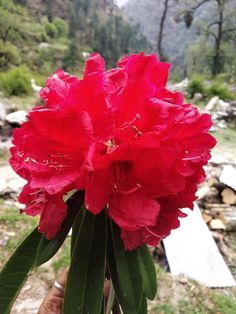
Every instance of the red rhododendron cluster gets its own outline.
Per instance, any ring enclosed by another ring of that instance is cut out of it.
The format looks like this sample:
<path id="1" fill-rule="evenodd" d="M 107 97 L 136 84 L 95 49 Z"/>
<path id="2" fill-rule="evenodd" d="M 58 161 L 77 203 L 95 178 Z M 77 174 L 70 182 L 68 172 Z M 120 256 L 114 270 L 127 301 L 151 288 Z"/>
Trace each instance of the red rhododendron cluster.
<path id="1" fill-rule="evenodd" d="M 212 124 L 209 114 L 200 114 L 193 105 L 183 103 L 183 96 L 179 93 L 174 93 L 165 88 L 168 75 L 169 64 L 160 62 L 155 55 L 146 56 L 142 53 L 121 58 L 117 68 L 105 72 L 104 61 L 99 54 L 94 54 L 87 60 L 82 81 L 60 70 L 47 80 L 46 86 L 40 93 L 46 105 L 34 108 L 29 114 L 27 122 L 14 132 L 11 165 L 17 173 L 28 181 L 18 200 L 26 205 L 25 213 L 29 215 L 40 215 L 39 231 L 43 232 L 47 238 L 52 238 L 60 228 L 67 211 L 63 198 L 64 194 L 72 189 L 85 190 L 85 204 L 87 209 L 96 215 L 106 206 L 109 215 L 121 229 L 121 235 L 126 249 L 133 249 L 145 243 L 155 245 L 173 229 L 179 227 L 179 217 L 185 216 L 180 209 L 184 207 L 192 208 L 197 185 L 204 180 L 203 167 L 211 157 L 209 151 L 215 144 L 215 139 L 207 133 Z"/>

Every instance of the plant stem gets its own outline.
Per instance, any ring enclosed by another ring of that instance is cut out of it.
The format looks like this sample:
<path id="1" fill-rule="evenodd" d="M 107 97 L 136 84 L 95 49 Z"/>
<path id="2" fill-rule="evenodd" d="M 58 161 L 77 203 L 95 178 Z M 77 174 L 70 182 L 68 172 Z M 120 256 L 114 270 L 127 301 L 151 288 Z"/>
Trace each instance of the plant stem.
<path id="1" fill-rule="evenodd" d="M 115 293 L 113 285 L 111 279 L 110 282 L 110 287 L 108 299 L 107 304 L 106 310 L 106 314 L 110 314 L 112 310 L 114 304 L 115 298 Z"/>

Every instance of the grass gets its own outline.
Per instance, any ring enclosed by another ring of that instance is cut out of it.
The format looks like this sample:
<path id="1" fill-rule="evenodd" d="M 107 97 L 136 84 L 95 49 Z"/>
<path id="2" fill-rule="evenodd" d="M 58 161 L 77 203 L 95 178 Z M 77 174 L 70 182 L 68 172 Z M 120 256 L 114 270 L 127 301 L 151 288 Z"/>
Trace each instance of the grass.
<path id="1" fill-rule="evenodd" d="M 212 299 L 215 304 L 216 308 L 216 311 L 223 314 L 235 314 L 236 312 L 236 301 L 231 298 L 227 296 L 221 295 L 217 295 L 217 294 L 212 296 Z"/>
<path id="2" fill-rule="evenodd" d="M 70 262 L 70 242 L 71 238 L 67 238 L 64 243 L 57 255 L 56 259 L 54 260 L 52 265 L 55 272 L 57 273 L 61 268 L 65 268 L 69 266 Z"/>
<path id="3" fill-rule="evenodd" d="M 156 305 L 153 309 L 153 313 L 164 314 L 175 314 L 175 310 L 171 304 L 169 303 L 164 303 L 162 304 Z"/>
<path id="4" fill-rule="evenodd" d="M 157 294 L 155 300 L 149 303 L 149 313 L 152 314 L 231 314 L 236 313 L 236 296 L 235 289 L 225 289 L 227 290 L 219 289 L 220 290 L 215 289 L 213 290 L 203 286 L 194 281 L 190 280 L 184 281 L 184 282 L 177 277 L 173 277 L 168 273 L 164 272 L 159 266 L 156 267 L 157 273 L 157 279 L 158 285 Z"/>
<path id="5" fill-rule="evenodd" d="M 0 150 L 0 165 L 2 164 L 6 164 L 8 162 L 10 155 L 9 151 L 4 151 Z"/>
<path id="6" fill-rule="evenodd" d="M 235 154 L 234 153 L 236 150 L 236 130 L 233 128 L 227 128 L 225 129 L 219 129 L 215 132 L 211 134 L 215 137 L 216 137 L 217 141 L 217 144 L 215 148 L 214 147 L 214 152 L 221 154 L 223 151 L 224 153 L 224 155 L 229 155 L 229 158 L 235 158 Z"/>
<path id="7" fill-rule="evenodd" d="M 14 251 L 16 248 L 22 241 L 31 231 L 37 224 L 37 218 L 28 217 L 24 214 L 20 214 L 18 209 L 13 205 L 7 204 L 0 198 L 0 239 L 6 238 L 6 245 L 1 249 L 0 260 L 0 269 L 8 258 Z M 9 233 L 12 236 L 8 236 Z"/>

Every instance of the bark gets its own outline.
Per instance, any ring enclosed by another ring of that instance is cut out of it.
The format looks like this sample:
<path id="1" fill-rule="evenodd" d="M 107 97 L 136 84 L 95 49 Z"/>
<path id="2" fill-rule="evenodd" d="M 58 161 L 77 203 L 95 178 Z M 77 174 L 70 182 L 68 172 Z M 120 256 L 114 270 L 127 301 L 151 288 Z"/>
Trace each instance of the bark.
<path id="1" fill-rule="evenodd" d="M 224 15 L 223 17 L 224 9 L 224 1 L 222 0 L 215 0 L 217 1 L 219 17 L 219 20 L 217 24 L 218 25 L 217 29 L 217 33 L 215 39 L 215 51 L 213 59 L 213 63 L 212 74 L 214 76 L 220 73 L 221 71 L 222 65 L 220 53 L 222 39 L 223 31 L 223 23 Z"/>
<path id="2" fill-rule="evenodd" d="M 161 19 L 159 32 L 158 36 L 157 49 L 159 57 L 161 61 L 165 61 L 167 59 L 164 53 L 164 51 L 162 45 L 162 41 L 164 33 L 164 26 L 167 15 L 168 10 L 168 6 L 169 0 L 164 0 L 164 8 L 163 13 Z"/>

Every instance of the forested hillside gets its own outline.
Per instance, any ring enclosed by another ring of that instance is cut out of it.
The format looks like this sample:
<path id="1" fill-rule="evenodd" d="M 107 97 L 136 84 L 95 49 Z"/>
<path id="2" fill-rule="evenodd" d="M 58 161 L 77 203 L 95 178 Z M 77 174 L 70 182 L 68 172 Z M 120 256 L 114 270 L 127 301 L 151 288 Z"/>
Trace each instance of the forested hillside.
<path id="1" fill-rule="evenodd" d="M 133 51 L 146 50 L 147 46 L 147 42 L 144 36 L 138 34 L 137 29 L 126 21 L 118 7 L 110 0 L 56 0 L 52 1 L 48 0 L 19 0 L 15 1 L 11 0 L 0 0 L 0 73 L 6 72 L 16 67 L 21 66 L 21 72 L 32 71 L 44 75 L 50 73 L 59 67 L 75 72 L 80 72 L 80 67 L 83 60 L 82 52 L 99 51 L 110 65 L 115 63 L 120 55 Z"/>

